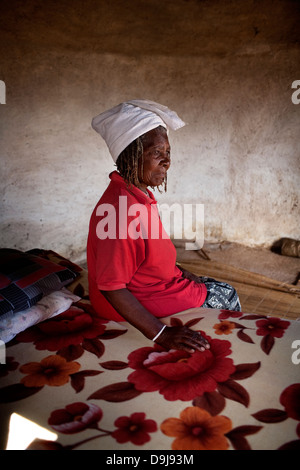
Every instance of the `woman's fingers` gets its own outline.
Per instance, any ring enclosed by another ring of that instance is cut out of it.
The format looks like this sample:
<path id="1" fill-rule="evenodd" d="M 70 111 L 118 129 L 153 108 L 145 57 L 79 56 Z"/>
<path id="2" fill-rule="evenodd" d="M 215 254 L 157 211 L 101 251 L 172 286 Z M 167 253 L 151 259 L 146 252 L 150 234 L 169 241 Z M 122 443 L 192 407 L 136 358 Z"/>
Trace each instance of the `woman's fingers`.
<path id="1" fill-rule="evenodd" d="M 157 341 L 159 344 L 168 349 L 182 349 L 188 352 L 192 353 L 197 350 L 202 352 L 210 348 L 209 342 L 198 332 L 192 330 L 186 327 L 168 327 L 163 332 L 159 341 Z"/>
<path id="2" fill-rule="evenodd" d="M 208 342 L 200 333 L 194 332 L 193 332 L 192 336 L 189 336 L 186 340 L 181 343 L 184 347 L 184 349 L 188 348 L 189 352 L 195 352 L 196 350 L 202 352 L 203 352 L 211 347 L 210 346 Z"/>
<path id="3" fill-rule="evenodd" d="M 196 349 L 203 351 L 210 348 L 209 342 L 198 332 L 193 332 L 192 339 Z"/>

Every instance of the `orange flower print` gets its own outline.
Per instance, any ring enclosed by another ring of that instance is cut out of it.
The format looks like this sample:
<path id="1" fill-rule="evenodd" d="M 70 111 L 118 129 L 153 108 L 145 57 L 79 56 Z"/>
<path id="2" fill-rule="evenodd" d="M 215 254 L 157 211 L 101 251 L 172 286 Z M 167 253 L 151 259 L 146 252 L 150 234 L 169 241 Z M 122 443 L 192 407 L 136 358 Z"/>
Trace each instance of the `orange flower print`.
<path id="1" fill-rule="evenodd" d="M 21 366 L 20 370 L 23 374 L 29 374 L 20 381 L 27 387 L 41 387 L 45 385 L 54 386 L 60 386 L 66 384 L 69 380 L 69 376 L 77 372 L 80 368 L 80 364 L 76 362 L 67 362 L 66 359 L 58 355 L 52 355 L 45 358 L 40 362 L 31 362 Z"/>
<path id="2" fill-rule="evenodd" d="M 215 333 L 218 335 L 227 334 L 225 335 L 231 334 L 233 329 L 235 328 L 235 324 L 229 321 L 223 321 L 219 323 L 214 325 L 213 328 L 215 329 Z"/>
<path id="3" fill-rule="evenodd" d="M 172 450 L 227 450 L 229 446 L 228 442 L 225 436 L 232 428 L 232 424 L 230 419 L 224 416 L 212 416 L 206 411 L 197 407 L 188 407 L 181 412 L 180 419 L 174 418 L 167 418 L 161 425 L 162 432 L 168 436 L 177 438 L 172 443 Z"/>

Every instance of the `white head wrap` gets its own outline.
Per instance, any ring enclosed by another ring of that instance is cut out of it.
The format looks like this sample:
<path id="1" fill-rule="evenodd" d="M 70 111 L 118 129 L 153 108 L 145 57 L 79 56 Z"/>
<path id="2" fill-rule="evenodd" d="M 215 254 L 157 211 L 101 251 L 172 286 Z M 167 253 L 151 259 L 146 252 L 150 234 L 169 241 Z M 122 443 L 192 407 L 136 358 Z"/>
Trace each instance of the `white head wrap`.
<path id="1" fill-rule="evenodd" d="M 184 126 L 185 124 L 174 111 L 172 111 L 167 107 L 149 100 L 132 100 L 120 104 L 107 111 L 104 112 L 93 118 L 92 122 L 92 126 L 104 139 L 115 163 L 120 154 L 130 143 L 143 134 L 161 125 L 168 129 L 176 130 Z"/>

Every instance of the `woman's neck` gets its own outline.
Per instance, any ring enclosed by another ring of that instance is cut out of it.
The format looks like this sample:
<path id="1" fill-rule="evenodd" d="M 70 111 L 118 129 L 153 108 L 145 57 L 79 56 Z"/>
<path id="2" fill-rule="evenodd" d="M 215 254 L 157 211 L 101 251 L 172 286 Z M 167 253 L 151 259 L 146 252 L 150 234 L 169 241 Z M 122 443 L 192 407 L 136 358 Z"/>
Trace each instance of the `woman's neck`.
<path id="1" fill-rule="evenodd" d="M 141 190 L 141 191 L 147 195 L 149 194 L 147 188 L 146 184 L 145 186 L 143 185 L 138 186 L 136 187 Z"/>

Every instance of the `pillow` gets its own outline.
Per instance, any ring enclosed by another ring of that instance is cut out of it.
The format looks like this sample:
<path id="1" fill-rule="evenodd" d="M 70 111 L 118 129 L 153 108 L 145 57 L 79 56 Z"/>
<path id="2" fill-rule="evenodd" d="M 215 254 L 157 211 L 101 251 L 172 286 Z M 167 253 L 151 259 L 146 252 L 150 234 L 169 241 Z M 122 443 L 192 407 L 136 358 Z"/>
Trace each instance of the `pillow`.
<path id="1" fill-rule="evenodd" d="M 74 280 L 77 274 L 67 267 L 59 265 L 53 262 L 32 254 L 13 249 L 0 249 L 0 317 L 4 314 L 21 311 L 29 308 L 36 304 L 43 297 L 51 293 L 60 289 Z"/>
<path id="2" fill-rule="evenodd" d="M 77 302 L 81 299 L 63 287 L 60 291 L 56 291 L 44 297 L 32 307 L 23 311 L 8 313 L 0 316 L 0 340 L 6 343 L 10 341 L 19 333 L 34 325 L 52 317 L 56 316 L 65 311 L 71 306 L 73 302 Z"/>

